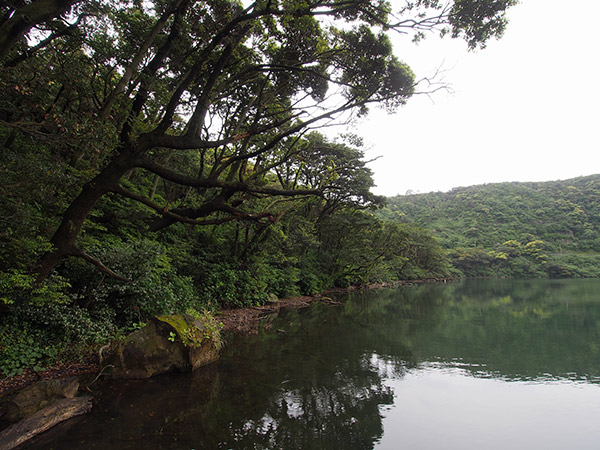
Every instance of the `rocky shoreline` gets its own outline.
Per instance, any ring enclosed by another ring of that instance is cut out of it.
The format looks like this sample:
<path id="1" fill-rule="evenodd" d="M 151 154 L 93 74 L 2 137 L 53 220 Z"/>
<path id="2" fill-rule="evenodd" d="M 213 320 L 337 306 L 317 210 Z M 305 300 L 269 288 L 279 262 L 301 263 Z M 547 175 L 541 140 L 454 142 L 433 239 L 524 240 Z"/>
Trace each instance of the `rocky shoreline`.
<path id="1" fill-rule="evenodd" d="M 72 395 L 64 398 L 54 399 L 55 403 L 68 400 L 81 403 L 70 409 L 73 415 L 65 414 L 61 421 L 76 415 L 87 413 L 91 408 L 92 398 L 81 395 L 91 392 L 90 387 L 104 372 L 109 366 L 100 348 L 97 352 L 88 355 L 79 362 L 74 362 L 57 365 L 42 372 L 26 371 L 21 375 L 0 380 L 0 404 L 9 405 L 24 392 L 35 390 L 59 380 L 76 379 L 79 398 Z M 334 306 L 343 305 L 336 297 L 353 291 L 386 288 L 426 283 L 448 283 L 451 279 L 428 279 L 371 284 L 367 286 L 331 289 L 314 296 L 300 296 L 278 300 L 265 305 L 220 311 L 216 316 L 217 320 L 223 324 L 223 333 L 257 334 L 262 323 L 268 322 L 268 318 L 275 318 L 282 309 L 302 309 L 318 302 Z M 44 431 L 57 423 L 47 424 L 56 418 L 56 414 L 47 412 L 48 408 L 54 408 L 54 403 L 37 410 L 33 414 L 12 425 L 6 419 L 10 414 L 10 408 L 0 407 L 0 449 L 15 448 L 7 443 L 11 440 L 21 442 L 24 435 L 31 437 Z M 150 359 L 156 359 L 156 355 L 150 355 Z M 206 361 L 214 361 L 216 357 Z M 143 330 L 138 330 L 133 336 Z M 173 353 L 168 350 L 165 354 Z M 162 339 L 173 340 L 168 337 Z M 132 353 L 139 353 L 137 349 Z"/>
<path id="2" fill-rule="evenodd" d="M 333 288 L 312 296 L 298 296 L 279 300 L 266 305 L 223 310 L 216 314 L 217 318 L 224 326 L 223 331 L 227 332 L 247 334 L 257 333 L 260 320 L 267 315 L 273 314 L 282 308 L 302 308 L 307 307 L 316 302 L 322 302 L 332 304 L 337 304 L 336 296 L 356 291 L 405 286 L 427 283 L 447 283 L 455 280 L 445 279 L 407 280 L 385 283 L 376 283 L 365 286 L 353 286 L 346 288 Z M 38 381 L 75 376 L 87 376 L 93 379 L 103 368 L 98 350 L 85 356 L 79 361 L 58 364 L 43 371 L 37 372 L 31 370 L 25 370 L 22 374 L 0 380 L 0 400 L 18 390 Z"/>
<path id="3" fill-rule="evenodd" d="M 447 283 L 455 280 L 447 278 L 442 279 L 406 280 L 386 283 L 376 283 L 365 286 L 351 286 L 347 288 L 333 288 L 312 296 L 299 296 L 282 299 L 266 305 L 222 310 L 215 316 L 224 326 L 223 331 L 232 333 L 251 334 L 257 333 L 259 324 L 262 318 L 276 312 L 282 308 L 302 308 L 307 307 L 316 302 L 321 302 L 331 304 L 338 304 L 336 296 L 356 291 L 405 286 L 427 283 Z M 100 352 L 96 351 L 82 357 L 80 361 L 76 361 L 58 364 L 38 373 L 32 370 L 25 370 L 22 374 L 0 380 L 0 400 L 29 385 L 39 381 L 76 376 L 86 376 L 92 380 L 103 368 Z"/>

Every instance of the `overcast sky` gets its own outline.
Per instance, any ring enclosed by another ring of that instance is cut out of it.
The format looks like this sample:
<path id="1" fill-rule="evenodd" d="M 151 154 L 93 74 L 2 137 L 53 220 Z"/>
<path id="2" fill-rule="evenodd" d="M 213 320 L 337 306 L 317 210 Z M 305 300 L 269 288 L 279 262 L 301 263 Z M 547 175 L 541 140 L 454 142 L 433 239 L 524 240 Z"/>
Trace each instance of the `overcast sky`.
<path id="1" fill-rule="evenodd" d="M 597 30 L 597 22 L 600 15 L 600 0 L 524 0 L 508 11 L 509 24 L 503 39 L 489 42 L 487 49 L 468 52 L 463 41 L 448 39 L 441 40 L 431 36 L 415 47 L 408 38 L 394 39 L 396 55 L 412 67 L 418 78 L 432 75 L 441 64 L 446 69 L 444 80 L 451 85 L 453 93 L 438 92 L 431 97 L 415 96 L 397 113 L 391 116 L 375 109 L 354 131 L 365 138 L 367 159 L 383 156 L 369 165 L 375 171 L 376 193 L 391 196 L 411 190 L 420 192 L 445 191 L 458 186 L 507 181 L 544 181 L 600 173 L 600 145 L 598 139 L 600 128 L 600 36 Z"/>

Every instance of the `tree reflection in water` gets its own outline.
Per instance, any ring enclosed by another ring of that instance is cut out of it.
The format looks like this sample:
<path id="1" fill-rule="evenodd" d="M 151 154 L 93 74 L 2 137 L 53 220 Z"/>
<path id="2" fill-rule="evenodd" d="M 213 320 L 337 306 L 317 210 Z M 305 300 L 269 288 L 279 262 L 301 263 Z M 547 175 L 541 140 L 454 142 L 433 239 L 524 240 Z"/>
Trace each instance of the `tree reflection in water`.
<path id="1" fill-rule="evenodd" d="M 106 382 L 96 393 L 98 400 L 92 413 L 67 430 L 63 427 L 47 435 L 29 448 L 80 449 L 305 449 L 372 449 L 383 436 L 383 415 L 394 404 L 393 379 L 408 383 L 421 370 L 450 369 L 464 378 L 493 378 L 504 381 L 540 380 L 545 377 L 596 384 L 600 382 L 600 298 L 600 280 L 584 280 L 474 280 L 461 284 L 424 286 L 356 294 L 341 307 L 318 305 L 302 311 L 285 311 L 274 323 L 271 331 L 248 337 L 232 337 L 220 362 L 193 374 L 171 375 L 140 382 Z"/>
<path id="2" fill-rule="evenodd" d="M 76 449 L 126 449 L 149 448 L 172 449 L 368 449 L 383 435 L 382 406 L 393 405 L 394 395 L 392 389 L 384 384 L 384 376 L 392 374 L 400 377 L 412 355 L 397 356 L 386 362 L 364 348 L 373 348 L 378 335 L 369 323 L 348 319 L 348 315 L 339 307 L 318 306 L 306 311 L 290 311 L 279 318 L 274 331 L 250 337 L 229 337 L 230 342 L 220 362 L 193 374 L 168 375 L 145 381 L 104 383 L 97 393 L 97 404 L 92 413 L 68 431 L 58 429 L 32 444 L 31 448 Z"/>
<path id="3" fill-rule="evenodd" d="M 248 419 L 239 424 L 233 424 L 231 438 L 220 443 L 225 448 L 255 448 L 274 449 L 278 448 L 327 449 L 341 448 L 348 449 L 365 449 L 372 448 L 374 442 L 382 436 L 383 432 L 380 410 L 381 405 L 390 405 L 394 402 L 392 389 L 383 385 L 380 376 L 371 368 L 367 358 L 359 358 L 356 362 L 353 372 L 354 376 L 348 377 L 342 370 L 335 373 L 324 383 L 318 383 L 311 386 L 285 390 L 271 395 L 260 417 Z"/>
<path id="4" fill-rule="evenodd" d="M 230 423 L 231 435 L 219 443 L 219 448 L 287 449 L 291 448 L 314 449 L 370 449 L 383 434 L 381 407 L 393 404 L 394 396 L 392 389 L 384 384 L 385 376 L 395 367 L 395 376 L 401 375 L 411 355 L 406 355 L 399 366 L 385 363 L 372 353 L 365 351 L 365 343 L 377 335 L 368 331 L 369 325 L 356 320 L 349 321 L 341 309 L 321 306 L 304 312 L 291 311 L 281 317 L 278 324 L 285 333 L 268 334 L 233 345 L 237 350 L 227 363 L 232 371 L 254 371 L 252 380 L 261 380 L 256 384 L 250 381 L 239 389 L 239 396 L 257 398 L 260 405 L 245 405 L 248 411 L 241 420 Z M 266 382 L 278 385 L 265 396 Z M 249 348 L 262 349 L 253 355 Z"/>

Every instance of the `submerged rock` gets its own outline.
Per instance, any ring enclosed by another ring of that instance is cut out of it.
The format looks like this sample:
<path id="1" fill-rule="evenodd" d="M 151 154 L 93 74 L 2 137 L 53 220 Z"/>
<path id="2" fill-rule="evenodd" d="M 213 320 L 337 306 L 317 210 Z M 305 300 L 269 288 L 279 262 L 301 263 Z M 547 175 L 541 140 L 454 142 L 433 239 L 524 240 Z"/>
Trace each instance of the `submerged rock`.
<path id="1" fill-rule="evenodd" d="M 115 378 L 147 378 L 157 375 L 174 371 L 189 372 L 217 360 L 219 356 L 220 342 L 218 336 L 219 330 L 211 330 L 201 321 L 189 315 L 166 315 L 154 317 L 147 326 L 129 335 L 118 347 L 111 361 L 114 366 L 111 376 Z"/>

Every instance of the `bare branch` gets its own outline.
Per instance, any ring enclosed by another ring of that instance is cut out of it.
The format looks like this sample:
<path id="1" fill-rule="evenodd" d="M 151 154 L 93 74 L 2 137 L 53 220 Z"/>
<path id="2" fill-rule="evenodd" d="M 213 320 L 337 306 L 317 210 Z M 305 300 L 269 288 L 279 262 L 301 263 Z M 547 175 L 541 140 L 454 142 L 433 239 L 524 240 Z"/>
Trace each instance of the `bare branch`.
<path id="1" fill-rule="evenodd" d="M 136 194 L 121 187 L 114 188 L 111 192 L 119 194 L 143 204 L 154 210 L 158 213 L 175 221 L 191 225 L 218 225 L 235 219 L 234 217 L 210 220 L 196 220 L 174 213 L 176 212 L 169 211 L 167 207 L 162 207 L 149 199 L 140 195 Z"/>
<path id="2" fill-rule="evenodd" d="M 309 195 L 322 196 L 323 192 L 317 189 L 281 189 L 256 186 L 240 182 L 227 182 L 215 179 L 203 178 L 196 178 L 177 173 L 158 164 L 148 159 L 141 158 L 136 165 L 136 166 L 150 171 L 169 181 L 182 185 L 199 188 L 219 188 L 228 190 L 234 192 L 244 192 L 262 194 L 285 196 L 298 196 Z"/>
<path id="3" fill-rule="evenodd" d="M 73 248 L 72 256 L 80 257 L 94 265 L 102 272 L 106 274 L 115 279 L 126 282 L 132 281 L 125 277 L 118 274 L 106 267 L 103 263 L 89 255 L 79 248 L 75 246 Z"/>

